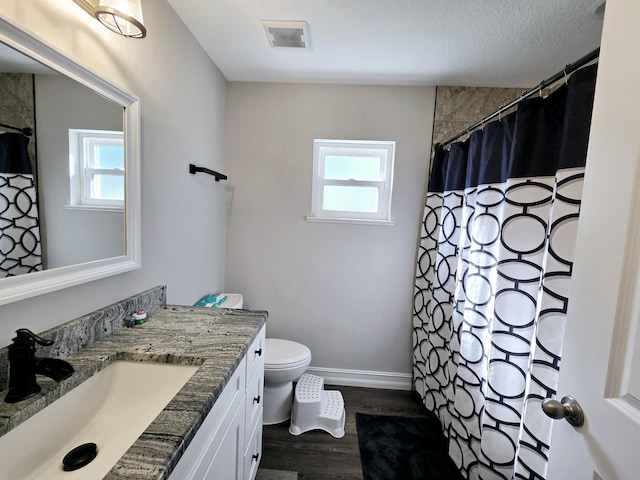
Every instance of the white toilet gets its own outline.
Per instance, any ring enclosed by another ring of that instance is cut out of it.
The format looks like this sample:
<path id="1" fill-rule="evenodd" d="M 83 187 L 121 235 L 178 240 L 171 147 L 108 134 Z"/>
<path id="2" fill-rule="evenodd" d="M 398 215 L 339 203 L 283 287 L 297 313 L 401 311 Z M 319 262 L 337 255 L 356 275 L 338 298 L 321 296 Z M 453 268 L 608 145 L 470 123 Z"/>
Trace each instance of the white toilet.
<path id="1" fill-rule="evenodd" d="M 265 377 L 263 415 L 263 425 L 269 425 L 284 422 L 290 418 L 294 395 L 293 382 L 297 381 L 305 372 L 309 365 L 312 357 L 310 349 L 303 344 L 283 339 L 267 338 L 265 348 L 265 360 L 264 373 Z M 241 294 L 232 294 L 222 293 L 228 297 L 217 308 L 234 308 L 239 309 L 243 307 L 243 298 Z"/>
<path id="2" fill-rule="evenodd" d="M 269 425 L 283 422 L 290 418 L 293 400 L 293 382 L 297 381 L 305 372 L 310 363 L 312 358 L 310 349 L 302 344 L 287 340 L 271 338 L 267 338 L 265 348 L 265 375 L 263 424 Z"/>

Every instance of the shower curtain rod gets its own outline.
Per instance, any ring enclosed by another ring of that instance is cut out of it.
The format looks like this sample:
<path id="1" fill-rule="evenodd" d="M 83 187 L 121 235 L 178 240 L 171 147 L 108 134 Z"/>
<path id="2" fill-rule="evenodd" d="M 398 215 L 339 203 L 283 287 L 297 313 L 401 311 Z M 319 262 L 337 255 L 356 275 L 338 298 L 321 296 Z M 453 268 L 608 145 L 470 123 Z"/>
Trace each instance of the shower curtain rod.
<path id="1" fill-rule="evenodd" d="M 486 123 L 493 118 L 500 115 L 507 110 L 515 106 L 524 100 L 550 86 L 559 80 L 566 77 L 580 68 L 586 65 L 599 57 L 600 47 L 591 52 L 572 63 L 565 66 L 565 68 L 552 76 L 544 80 L 534 87 L 524 92 L 516 99 L 504 105 L 494 112 L 447 140 L 436 144 L 436 148 L 440 147 L 444 147 L 452 143 L 461 137 L 472 132 Z"/>
<path id="2" fill-rule="evenodd" d="M 32 129 L 28 127 L 22 128 L 9 125 L 0 123 L 0 127 L 2 127 L 14 130 L 21 132 L 25 136 L 29 137 L 33 134 L 33 130 Z"/>

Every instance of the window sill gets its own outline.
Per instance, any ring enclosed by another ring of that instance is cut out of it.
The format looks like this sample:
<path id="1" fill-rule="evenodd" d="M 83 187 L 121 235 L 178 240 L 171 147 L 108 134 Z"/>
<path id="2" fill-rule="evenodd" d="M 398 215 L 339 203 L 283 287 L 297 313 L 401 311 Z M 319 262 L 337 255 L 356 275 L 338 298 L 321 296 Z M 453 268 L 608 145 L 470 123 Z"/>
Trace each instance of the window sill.
<path id="1" fill-rule="evenodd" d="M 124 207 L 118 206 L 109 206 L 87 205 L 64 205 L 65 209 L 69 210 L 86 211 L 92 211 L 113 212 L 124 212 Z"/>
<path id="2" fill-rule="evenodd" d="M 316 223 L 333 223 L 356 224 L 372 225 L 385 226 L 394 226 L 396 222 L 389 220 L 359 219 L 357 218 L 340 218 L 320 217 L 316 217 L 308 216 L 304 218 L 307 222 Z"/>

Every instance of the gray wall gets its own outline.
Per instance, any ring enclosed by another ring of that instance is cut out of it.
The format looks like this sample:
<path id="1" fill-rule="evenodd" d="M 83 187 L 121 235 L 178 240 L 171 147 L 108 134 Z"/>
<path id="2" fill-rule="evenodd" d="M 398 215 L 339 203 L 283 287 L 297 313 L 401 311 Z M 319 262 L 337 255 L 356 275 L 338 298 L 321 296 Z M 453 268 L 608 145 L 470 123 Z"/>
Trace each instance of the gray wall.
<path id="1" fill-rule="evenodd" d="M 144 20 L 149 33 L 144 40 L 127 39 L 110 32 L 71 1 L 55 2 L 48 0 L 3 0 L 0 4 L 0 15 L 22 25 L 54 46 L 141 99 L 141 123 L 142 269 L 0 307 L 0 346 L 9 344 L 16 328 L 26 327 L 39 332 L 159 284 L 167 284 L 167 302 L 191 304 L 205 293 L 223 289 L 224 283 L 225 217 L 225 183 L 216 183 L 207 175 L 192 176 L 188 172 L 188 163 L 194 163 L 225 172 L 225 128 L 227 82 L 167 3 L 163 0 L 144 3 Z"/>
<path id="2" fill-rule="evenodd" d="M 433 87 L 403 87 L 236 83 L 229 84 L 227 140 L 229 165 L 230 209 L 227 230 L 227 290 L 242 293 L 247 307 L 268 309 L 270 315 L 267 327 L 267 336 L 291 339 L 306 344 L 312 351 L 314 367 L 376 372 L 409 373 L 414 264 L 431 138 L 435 91 Z M 393 140 L 397 141 L 392 209 L 393 226 L 309 223 L 303 218 L 310 214 L 313 138 L 369 140 Z"/>
<path id="3" fill-rule="evenodd" d="M 435 88 L 231 83 L 227 108 L 227 82 L 164 0 L 144 3 L 145 22 L 149 32 L 146 40 L 127 40 L 107 31 L 72 2 L 4 0 L 0 5 L 1 14 L 23 25 L 89 67 L 142 98 L 142 269 L 0 307 L 0 345 L 7 345 L 16 328 L 27 327 L 39 332 L 158 284 L 167 284 L 168 303 L 190 304 L 206 293 L 224 290 L 244 293 L 247 307 L 270 310 L 269 335 L 302 341 L 312 349 L 316 367 L 409 374 L 414 259 L 426 177 L 434 111 Z M 310 210 L 312 150 L 313 138 L 387 139 L 398 141 L 392 213 L 394 227 L 306 223 L 304 217 Z M 190 176 L 186 170 L 191 162 L 230 174 L 228 183 L 216 182 L 206 175 Z M 228 246 L 225 251 L 225 220 L 227 216 Z"/>
<path id="4" fill-rule="evenodd" d="M 36 75 L 35 80 L 37 139 L 41 230 L 46 257 L 46 269 L 124 255 L 125 248 L 124 214 L 120 212 L 71 210 L 64 207 L 70 203 L 69 154 L 69 129 L 76 128 L 122 131 L 123 119 L 122 108 L 76 82 L 62 75 Z"/>

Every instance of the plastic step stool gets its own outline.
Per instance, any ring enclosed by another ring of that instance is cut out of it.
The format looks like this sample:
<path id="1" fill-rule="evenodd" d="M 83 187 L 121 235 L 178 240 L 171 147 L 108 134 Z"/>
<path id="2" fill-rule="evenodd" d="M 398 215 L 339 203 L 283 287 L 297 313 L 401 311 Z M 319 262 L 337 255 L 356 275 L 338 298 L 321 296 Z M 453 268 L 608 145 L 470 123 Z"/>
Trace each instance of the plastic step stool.
<path id="1" fill-rule="evenodd" d="M 304 374 L 298 381 L 296 386 L 289 431 L 293 435 L 299 435 L 310 430 L 319 429 L 326 431 L 336 438 L 340 438 L 344 436 L 345 415 L 344 402 L 341 392 L 336 390 L 324 390 L 324 378 L 309 374 Z"/>

